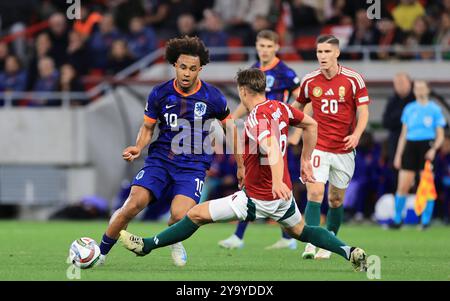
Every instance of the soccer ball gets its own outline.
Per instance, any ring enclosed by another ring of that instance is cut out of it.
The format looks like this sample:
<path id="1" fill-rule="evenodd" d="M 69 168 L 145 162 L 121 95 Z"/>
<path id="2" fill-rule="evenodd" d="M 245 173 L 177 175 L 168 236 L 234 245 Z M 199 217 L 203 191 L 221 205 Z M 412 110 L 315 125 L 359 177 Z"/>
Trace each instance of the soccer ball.
<path id="1" fill-rule="evenodd" d="M 82 269 L 87 269 L 92 267 L 96 265 L 96 264 L 100 258 L 100 249 L 97 244 L 93 239 L 87 237 L 83 237 L 76 240 L 72 243 L 70 247 L 69 254 L 70 260 L 72 264 Z"/>

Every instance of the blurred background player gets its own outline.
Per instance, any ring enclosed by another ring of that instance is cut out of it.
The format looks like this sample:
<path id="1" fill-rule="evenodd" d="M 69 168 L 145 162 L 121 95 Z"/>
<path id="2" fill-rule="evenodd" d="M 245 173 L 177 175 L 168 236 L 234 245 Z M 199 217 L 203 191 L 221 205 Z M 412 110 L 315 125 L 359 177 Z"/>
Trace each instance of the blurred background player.
<path id="1" fill-rule="evenodd" d="M 123 159 L 130 162 L 138 158 L 145 147 L 150 143 L 157 121 L 160 120 L 158 138 L 150 145 L 144 166 L 134 178 L 130 194 L 123 206 L 112 217 L 102 240 L 100 247 L 103 260 L 117 240 L 120 230 L 125 229 L 130 221 L 150 203 L 162 198 L 167 190 L 173 189 L 173 196 L 168 224 L 173 224 L 183 218 L 189 209 L 199 202 L 206 171 L 209 167 L 213 156 L 203 150 L 203 142 L 210 132 L 204 129 L 198 134 L 194 129 L 194 122 L 216 119 L 223 121 L 230 117 L 229 110 L 225 98 L 218 89 L 200 80 L 198 76 L 203 66 L 209 62 L 209 53 L 201 40 L 197 38 L 184 37 L 168 40 L 166 51 L 166 59 L 175 69 L 177 77 L 155 87 L 150 93 L 145 109 L 144 122 L 140 129 L 135 146 L 129 146 L 123 152 Z M 171 246 L 172 252 L 172 258 L 176 266 L 182 266 L 186 264 L 187 258 L 186 252 L 181 242 Z M 177 135 L 192 135 L 191 139 L 184 139 L 181 146 L 173 145 Z M 238 171 L 238 179 L 243 177 L 242 162 L 237 157 Z M 187 131 L 178 124 L 188 121 L 191 128 Z M 195 144 L 194 136 L 201 135 L 200 143 Z"/>
<path id="2" fill-rule="evenodd" d="M 279 37 L 276 32 L 269 30 L 264 30 L 257 33 L 256 46 L 259 61 L 252 66 L 259 69 L 265 73 L 266 77 L 266 98 L 269 100 L 275 100 L 287 103 L 291 97 L 298 97 L 300 81 L 295 72 L 276 56 L 280 48 L 279 41 Z M 228 238 L 224 240 L 219 241 L 219 246 L 229 249 L 242 248 L 244 244 L 243 239 L 248 223 L 247 221 L 241 221 L 237 226 L 235 233 Z M 274 244 L 268 247 L 268 249 L 288 248 L 293 249 L 297 249 L 297 241 L 289 236 L 288 234 L 282 231 L 282 238 Z M 233 119 L 237 120 L 247 114 L 247 110 L 241 102 L 233 113 Z"/>
<path id="3" fill-rule="evenodd" d="M 415 97 L 413 91 L 413 84 L 411 79 L 408 74 L 401 72 L 395 75 L 393 82 L 394 92 L 389 98 L 383 113 L 383 117 L 382 121 L 383 127 L 389 131 L 388 142 L 388 160 L 389 164 L 393 165 L 393 163 L 402 127 L 401 120 L 402 112 L 406 105 L 414 101 Z"/>
<path id="4" fill-rule="evenodd" d="M 387 140 L 387 163 L 390 170 L 394 170 L 393 163 L 400 135 L 402 127 L 401 117 L 404 107 L 415 100 L 415 97 L 413 91 L 413 82 L 407 73 L 401 72 L 396 74 L 393 80 L 393 85 L 394 89 L 393 93 L 389 98 L 382 117 L 382 125 L 389 132 Z M 397 182 L 398 172 L 392 172 L 393 180 L 389 181 L 390 185 L 388 185 L 387 190 L 390 193 L 394 193 L 396 188 Z"/>
<path id="5" fill-rule="evenodd" d="M 366 271 L 366 254 L 362 249 L 351 247 L 340 241 L 331 233 L 322 228 L 305 225 L 292 193 L 292 186 L 287 165 L 286 144 L 280 142 L 288 137 L 288 125 L 304 128 L 304 140 L 301 158 L 301 177 L 303 182 L 315 183 L 311 165 L 311 155 L 317 140 L 317 123 L 310 117 L 282 102 L 267 99 L 265 93 L 265 78 L 264 73 L 255 68 L 239 71 L 237 77 L 239 96 L 241 101 L 250 113 L 245 123 L 244 139 L 245 143 L 244 160 L 245 167 L 244 188 L 236 193 L 223 198 L 205 202 L 193 207 L 183 219 L 156 236 L 144 239 L 129 233 L 124 230 L 120 231 L 120 238 L 126 248 L 140 256 L 145 256 L 155 249 L 189 238 L 201 226 L 208 223 L 241 220 L 253 221 L 256 219 L 269 217 L 277 221 L 290 236 L 301 241 L 309 241 L 339 254 L 351 262 L 356 271 Z"/>
<path id="6" fill-rule="evenodd" d="M 425 81 L 416 80 L 414 83 L 414 93 L 417 101 L 408 104 L 404 109 L 401 117 L 402 129 L 394 161 L 394 168 L 399 169 L 398 184 L 395 199 L 395 210 L 394 223 L 389 226 L 393 229 L 399 229 L 402 223 L 402 212 L 406 202 L 407 195 L 414 183 L 416 173 L 423 170 L 426 160 L 432 161 L 435 159 L 437 150 L 442 146 L 444 139 L 444 130 L 443 128 L 446 124 L 445 118 L 439 106 L 434 102 L 429 100 L 430 89 Z M 421 222 L 423 228 L 428 227 L 432 216 L 435 200 L 428 200 L 426 208 L 422 215 Z"/>
<path id="7" fill-rule="evenodd" d="M 286 103 L 289 102 L 291 96 L 297 97 L 299 93 L 300 80 L 294 70 L 290 68 L 282 61 L 277 57 L 277 53 L 280 49 L 279 36 L 276 32 L 269 30 L 264 30 L 257 33 L 256 44 L 256 49 L 258 57 L 258 61 L 252 67 L 257 68 L 264 72 L 266 76 L 266 99 L 281 101 Z M 240 103 L 232 115 L 235 120 L 242 117 L 248 113 L 244 105 Z"/>
<path id="8" fill-rule="evenodd" d="M 325 184 L 329 181 L 328 194 L 329 209 L 327 215 L 327 229 L 336 235 L 343 220 L 343 202 L 346 190 L 354 173 L 355 163 L 355 149 L 368 123 L 369 113 L 368 105 L 370 102 L 366 86 L 361 76 L 356 72 L 338 64 L 338 58 L 340 54 L 339 41 L 334 35 L 322 35 L 317 38 L 317 46 L 316 53 L 320 68 L 306 75 L 302 80 L 300 94 L 296 102 L 293 106 L 304 110 L 306 104 L 311 103 L 314 118 L 318 123 L 318 141 L 312 156 L 312 164 L 317 183 L 306 183 L 308 200 L 305 211 L 306 224 L 319 227 L 320 221 L 320 208 L 325 192 Z M 302 256 L 305 259 L 327 259 L 332 255 L 329 251 L 321 249 L 317 253 L 314 245 L 308 243 Z"/>

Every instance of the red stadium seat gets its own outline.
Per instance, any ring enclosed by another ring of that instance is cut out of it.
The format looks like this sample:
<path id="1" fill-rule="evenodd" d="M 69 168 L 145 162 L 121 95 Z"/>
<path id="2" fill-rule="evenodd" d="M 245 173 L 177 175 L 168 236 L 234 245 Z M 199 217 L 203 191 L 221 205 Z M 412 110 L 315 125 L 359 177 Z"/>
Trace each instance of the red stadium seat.
<path id="1" fill-rule="evenodd" d="M 241 38 L 239 37 L 229 37 L 227 43 L 228 47 L 233 48 L 238 48 L 243 46 L 243 42 Z M 245 59 L 245 54 L 233 53 L 229 55 L 228 60 L 231 61 L 244 61 Z"/>
<path id="2" fill-rule="evenodd" d="M 104 70 L 95 68 L 93 70 L 92 68 L 86 76 L 84 76 L 84 79 L 89 79 L 83 85 L 86 91 L 96 86 L 103 78 L 105 73 Z M 94 80 L 97 79 L 98 79 L 98 81 Z"/>
<path id="3" fill-rule="evenodd" d="M 297 49 L 298 50 L 311 50 L 315 49 L 316 38 L 318 38 L 315 36 L 303 36 L 295 39 L 294 44 L 294 45 Z"/>
<path id="4" fill-rule="evenodd" d="M 167 40 L 162 39 L 158 39 L 157 45 L 158 43 L 158 49 L 161 48 L 165 48 L 166 46 Z M 165 60 L 164 56 L 162 56 L 156 60 L 155 63 L 164 63 L 165 61 Z"/>
<path id="5" fill-rule="evenodd" d="M 284 61 L 297 61 L 302 60 L 300 56 L 296 53 L 284 53 L 279 55 L 279 58 Z"/>
<path id="6" fill-rule="evenodd" d="M 281 60 L 286 61 L 297 61 L 301 60 L 301 58 L 295 50 L 295 48 L 293 52 L 281 53 L 277 55 Z M 281 47 L 288 46 L 292 46 L 290 45 L 284 45 L 282 42 Z"/>

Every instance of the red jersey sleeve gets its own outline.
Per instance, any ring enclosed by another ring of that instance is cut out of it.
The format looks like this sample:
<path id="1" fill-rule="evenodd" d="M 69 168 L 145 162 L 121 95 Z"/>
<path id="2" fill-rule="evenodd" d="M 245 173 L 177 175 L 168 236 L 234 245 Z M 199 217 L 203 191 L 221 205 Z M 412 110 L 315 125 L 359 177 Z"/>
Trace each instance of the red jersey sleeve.
<path id="1" fill-rule="evenodd" d="M 356 86 L 355 97 L 356 105 L 358 106 L 363 105 L 367 105 L 371 102 L 370 101 L 368 94 L 368 91 L 364 81 L 360 75 L 357 78 L 357 82 Z"/>
<path id="2" fill-rule="evenodd" d="M 303 121 L 304 117 L 304 113 L 301 111 L 291 106 L 292 105 L 282 103 L 287 113 L 287 115 L 289 119 L 289 125 L 291 126 L 295 126 L 299 124 Z"/>
<path id="3" fill-rule="evenodd" d="M 306 104 L 310 102 L 309 96 L 308 85 L 309 81 L 306 80 L 306 78 L 303 78 L 303 79 L 300 86 L 300 91 L 297 101 L 303 104 Z"/>

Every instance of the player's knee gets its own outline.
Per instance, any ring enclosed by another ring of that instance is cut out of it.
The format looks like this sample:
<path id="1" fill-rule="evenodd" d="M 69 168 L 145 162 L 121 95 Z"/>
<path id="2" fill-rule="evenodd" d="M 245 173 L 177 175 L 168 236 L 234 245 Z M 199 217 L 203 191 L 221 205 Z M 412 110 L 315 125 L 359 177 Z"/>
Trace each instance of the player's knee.
<path id="1" fill-rule="evenodd" d="M 399 186 L 398 184 L 397 190 L 397 194 L 404 195 L 408 193 L 409 189 L 409 187 L 407 188 L 408 187 L 404 184 L 400 184 Z"/>
<path id="2" fill-rule="evenodd" d="M 343 203 L 343 198 L 337 195 L 330 197 L 328 203 L 329 203 L 329 207 L 334 208 L 340 207 Z"/>
<path id="3" fill-rule="evenodd" d="M 133 190 L 130 194 L 128 199 L 124 207 L 128 212 L 131 212 L 137 214 L 145 208 L 148 204 L 149 200 L 148 200 L 146 195 L 141 192 L 133 192 Z"/>
<path id="4" fill-rule="evenodd" d="M 132 199 L 121 209 L 121 213 L 126 216 L 132 218 L 142 211 L 146 206 L 146 204 L 144 201 L 137 199 Z"/>
<path id="5" fill-rule="evenodd" d="M 202 213 L 202 210 L 198 207 L 200 206 L 195 206 L 189 210 L 187 214 L 187 215 L 195 224 L 200 225 L 204 223 L 205 219 Z"/>
<path id="6" fill-rule="evenodd" d="M 170 222 L 171 223 L 175 223 L 179 221 L 185 217 L 186 213 L 184 212 L 177 212 L 175 213 L 171 213 Z"/>
<path id="7" fill-rule="evenodd" d="M 399 186 L 397 190 L 397 194 L 398 193 L 402 195 L 404 195 L 408 194 L 409 191 L 412 185 L 409 183 L 403 183 L 400 185 Z"/>
<path id="8" fill-rule="evenodd" d="M 312 191 L 308 191 L 308 200 L 312 201 L 316 201 L 320 202 L 322 201 L 324 196 L 324 192 L 320 190 L 310 190 Z"/>

